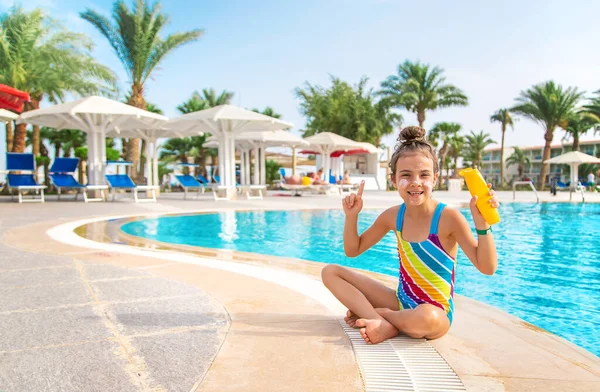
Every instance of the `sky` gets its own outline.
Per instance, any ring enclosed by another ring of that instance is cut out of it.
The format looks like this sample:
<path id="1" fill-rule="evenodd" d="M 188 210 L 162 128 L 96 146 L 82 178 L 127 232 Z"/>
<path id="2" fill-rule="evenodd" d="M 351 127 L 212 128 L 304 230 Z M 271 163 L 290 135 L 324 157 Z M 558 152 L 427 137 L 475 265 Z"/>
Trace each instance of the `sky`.
<path id="1" fill-rule="evenodd" d="M 189 98 L 194 91 L 209 88 L 234 92 L 233 104 L 248 108 L 272 106 L 287 121 L 296 125 L 291 131 L 299 135 L 305 124 L 294 90 L 307 82 L 328 87 L 332 75 L 355 85 L 364 76 L 369 78 L 369 86 L 376 91 L 384 79 L 397 72 L 397 66 L 406 60 L 418 61 L 443 68 L 446 81 L 463 90 L 469 99 L 468 107 L 450 108 L 427 113 L 425 127 L 429 130 L 437 121 L 459 122 L 463 133 L 485 131 L 500 143 L 500 124 L 490 124 L 489 118 L 497 109 L 512 106 L 520 92 L 536 84 L 549 80 L 587 92 L 587 96 L 600 89 L 600 51 L 596 50 L 600 27 L 596 20 L 600 10 L 600 1 L 507 1 L 497 2 L 465 1 L 450 2 L 433 0 L 426 2 L 391 0 L 261 0 L 184 1 L 180 0 L 162 0 L 162 10 L 171 17 L 165 34 L 200 28 L 205 31 L 201 39 L 176 50 L 160 65 L 146 85 L 146 99 L 160 107 L 168 117 L 178 116 L 176 106 Z M 40 7 L 75 31 L 86 33 L 95 43 L 94 56 L 117 73 L 123 96 L 129 89 L 129 82 L 121 64 L 104 38 L 90 24 L 79 17 L 79 13 L 90 8 L 110 17 L 113 1 L 61 0 L 29 0 L 23 3 L 24 8 Z M 520 119 L 506 135 L 506 145 L 543 145 L 543 128 L 530 120 Z M 417 124 L 416 114 L 400 110 L 406 125 Z M 382 142 L 392 147 L 398 134 L 397 129 Z M 5 13 L 13 0 L 0 0 L 0 12 Z M 555 136 L 555 144 L 560 142 L 565 132 L 558 130 Z M 594 138 L 592 133 L 582 140 Z"/>

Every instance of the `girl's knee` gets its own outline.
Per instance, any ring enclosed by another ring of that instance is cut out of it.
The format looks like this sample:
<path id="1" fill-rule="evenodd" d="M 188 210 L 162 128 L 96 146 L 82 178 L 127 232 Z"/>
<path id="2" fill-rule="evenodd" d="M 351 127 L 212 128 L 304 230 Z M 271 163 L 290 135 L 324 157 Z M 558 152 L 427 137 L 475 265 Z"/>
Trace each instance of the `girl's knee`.
<path id="1" fill-rule="evenodd" d="M 449 327 L 449 321 L 444 311 L 436 306 L 427 304 L 422 304 L 414 311 L 418 316 L 418 321 L 408 327 L 404 332 L 409 336 L 413 338 L 432 338 L 432 336 L 436 336 L 443 334 L 441 331 L 446 331 Z"/>
<path id="2" fill-rule="evenodd" d="M 444 322 L 447 317 L 444 311 L 437 307 L 433 305 L 421 305 L 420 309 L 418 309 L 420 318 L 421 318 L 422 322 L 426 325 L 436 326 Z"/>
<path id="3" fill-rule="evenodd" d="M 325 285 L 333 278 L 338 277 L 340 272 L 341 267 L 339 265 L 331 264 L 330 264 L 325 266 L 322 270 L 321 274 L 322 280 Z"/>

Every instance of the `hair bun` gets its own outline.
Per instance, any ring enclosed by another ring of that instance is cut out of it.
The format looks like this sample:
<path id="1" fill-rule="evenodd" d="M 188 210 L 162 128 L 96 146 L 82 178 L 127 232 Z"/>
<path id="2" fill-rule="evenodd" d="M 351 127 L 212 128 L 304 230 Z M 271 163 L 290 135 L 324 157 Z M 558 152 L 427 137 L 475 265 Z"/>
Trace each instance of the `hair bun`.
<path id="1" fill-rule="evenodd" d="M 409 126 L 402 129 L 398 138 L 398 141 L 403 144 L 421 142 L 426 142 L 426 131 L 424 128 L 417 126 Z"/>

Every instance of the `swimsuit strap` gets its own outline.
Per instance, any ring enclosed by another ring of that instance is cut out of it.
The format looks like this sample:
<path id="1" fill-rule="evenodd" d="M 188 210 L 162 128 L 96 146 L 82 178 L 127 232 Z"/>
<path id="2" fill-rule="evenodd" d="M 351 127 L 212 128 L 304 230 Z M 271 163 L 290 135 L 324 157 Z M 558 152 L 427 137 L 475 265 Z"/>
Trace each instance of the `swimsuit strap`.
<path id="1" fill-rule="evenodd" d="M 439 219 L 440 221 L 441 213 L 445 206 L 446 205 L 440 202 L 436 208 L 434 212 L 433 218 L 431 223 L 430 234 L 437 235 L 438 233 Z"/>
<path id="2" fill-rule="evenodd" d="M 400 232 L 402 231 L 403 219 L 406 207 L 405 204 L 401 204 L 399 208 L 399 209 L 396 222 L 396 229 L 399 233 Z"/>

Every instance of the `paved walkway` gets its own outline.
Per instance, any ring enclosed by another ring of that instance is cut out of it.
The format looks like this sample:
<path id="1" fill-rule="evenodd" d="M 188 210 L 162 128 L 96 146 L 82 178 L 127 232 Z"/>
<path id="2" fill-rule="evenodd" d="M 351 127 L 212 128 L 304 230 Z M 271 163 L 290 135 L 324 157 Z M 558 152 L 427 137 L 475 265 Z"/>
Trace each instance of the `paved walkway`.
<path id="1" fill-rule="evenodd" d="M 181 195 L 165 195 L 157 204 L 135 204 L 127 202 L 86 204 L 66 201 L 22 205 L 0 202 L 0 391 L 162 391 L 249 391 L 364 390 L 351 345 L 335 317 L 321 304 L 288 288 L 259 279 L 218 269 L 108 251 L 91 250 L 58 243 L 45 235 L 48 229 L 61 223 L 85 218 L 112 215 L 173 213 L 204 209 L 305 208 L 338 208 L 340 200 L 332 197 L 273 197 L 266 200 L 215 202 L 206 197 L 199 200 L 180 200 Z M 459 295 L 456 306 L 457 317 L 450 334 L 432 343 L 453 368 L 469 390 L 534 390 L 587 391 L 600 389 L 600 360 L 587 352 L 505 313 Z M 318 280 L 321 264 L 308 262 L 296 262 L 260 257 L 255 260 L 236 261 L 268 268 L 284 268 Z M 392 193 L 366 193 L 366 207 L 384 208 L 397 202 Z M 447 202 L 462 202 L 466 198 L 439 193 L 437 197 Z M 394 279 L 372 274 L 393 287 Z M 511 199 L 512 194 L 501 194 L 501 198 Z"/>

